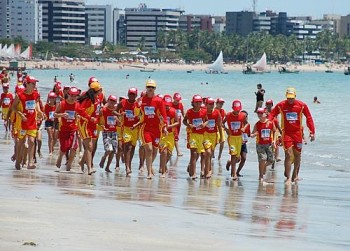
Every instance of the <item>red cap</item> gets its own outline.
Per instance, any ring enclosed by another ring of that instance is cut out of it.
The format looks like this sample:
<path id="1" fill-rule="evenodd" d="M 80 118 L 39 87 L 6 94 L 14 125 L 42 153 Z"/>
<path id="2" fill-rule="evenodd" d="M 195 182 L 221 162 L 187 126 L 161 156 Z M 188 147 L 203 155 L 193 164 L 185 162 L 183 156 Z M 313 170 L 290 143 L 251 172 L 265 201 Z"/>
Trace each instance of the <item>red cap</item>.
<path id="1" fill-rule="evenodd" d="M 234 100 L 232 104 L 232 109 L 235 111 L 241 111 L 242 109 L 242 105 L 240 100 Z"/>
<path id="2" fill-rule="evenodd" d="M 173 99 L 178 101 L 182 100 L 182 98 L 180 94 L 181 93 L 174 93 L 173 98 Z"/>
<path id="3" fill-rule="evenodd" d="M 36 83 L 40 81 L 38 80 L 33 77 L 28 75 L 28 77 L 27 75 L 25 79 L 26 83 Z"/>
<path id="4" fill-rule="evenodd" d="M 257 114 L 262 113 L 262 114 L 266 112 L 267 111 L 263 108 L 258 108 L 257 110 Z"/>
<path id="5" fill-rule="evenodd" d="M 112 101 L 117 102 L 117 97 L 113 95 L 111 95 L 108 97 L 109 98 L 107 99 Z"/>
<path id="6" fill-rule="evenodd" d="M 166 94 L 166 96 L 165 94 L 163 98 L 165 105 L 170 106 L 172 105 L 172 99 L 171 95 Z"/>
<path id="7" fill-rule="evenodd" d="M 192 102 L 202 102 L 203 100 L 201 96 L 199 95 L 194 95 L 192 99 Z"/>
<path id="8" fill-rule="evenodd" d="M 266 101 L 266 104 L 270 104 L 273 105 L 273 101 L 274 100 L 270 99 Z"/>
<path id="9" fill-rule="evenodd" d="M 206 99 L 206 104 L 214 104 L 215 102 L 215 100 L 213 98 L 209 97 Z"/>
<path id="10" fill-rule="evenodd" d="M 225 102 L 224 99 L 220 98 L 217 98 L 216 102 L 219 103 L 224 103 Z"/>
<path id="11" fill-rule="evenodd" d="M 80 90 L 78 88 L 74 87 L 70 87 L 69 91 L 68 92 L 69 95 L 79 95 L 80 94 Z"/>
<path id="12" fill-rule="evenodd" d="M 4 88 L 9 88 L 9 83 L 3 83 L 2 86 Z"/>
<path id="13" fill-rule="evenodd" d="M 61 89 L 61 82 L 56 82 L 55 85 L 56 88 Z"/>
<path id="14" fill-rule="evenodd" d="M 137 95 L 138 91 L 137 88 L 133 87 L 128 90 L 128 94 L 133 94 Z"/>
<path id="15" fill-rule="evenodd" d="M 96 77 L 90 77 L 88 81 L 88 85 L 90 88 L 90 84 L 94 82 L 99 82 Z"/>
<path id="16" fill-rule="evenodd" d="M 50 93 L 49 91 L 48 98 L 57 98 L 57 97 L 56 93 L 51 91 Z"/>

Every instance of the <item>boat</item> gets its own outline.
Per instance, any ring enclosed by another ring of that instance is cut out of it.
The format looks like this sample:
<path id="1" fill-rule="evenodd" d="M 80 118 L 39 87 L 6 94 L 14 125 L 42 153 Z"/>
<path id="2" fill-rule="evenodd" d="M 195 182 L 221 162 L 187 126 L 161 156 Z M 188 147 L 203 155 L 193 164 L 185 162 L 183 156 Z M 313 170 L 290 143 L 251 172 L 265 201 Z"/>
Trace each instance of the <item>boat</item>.
<path id="1" fill-rule="evenodd" d="M 185 72 L 190 73 L 191 73 L 195 70 L 188 70 Z"/>
<path id="2" fill-rule="evenodd" d="M 297 73 L 301 72 L 299 70 L 295 70 L 287 69 L 288 68 L 284 66 L 280 66 L 278 70 L 280 74 L 291 73 Z"/>
<path id="3" fill-rule="evenodd" d="M 205 71 L 205 73 L 210 74 L 228 74 L 228 72 L 224 71 L 223 56 L 223 54 L 221 50 L 217 58 L 213 64 L 208 67 L 208 70 Z"/>
<path id="4" fill-rule="evenodd" d="M 350 66 L 348 67 L 346 67 L 348 68 L 344 70 L 344 74 L 346 75 L 350 75 Z"/>
<path id="5" fill-rule="evenodd" d="M 264 52 L 262 56 L 255 64 L 251 65 L 247 65 L 245 69 L 243 70 L 243 74 L 258 74 L 269 73 L 271 72 L 267 71 L 267 64 L 266 53 Z"/>
<path id="6" fill-rule="evenodd" d="M 140 72 L 153 72 L 156 70 L 154 69 L 141 69 Z"/>
<path id="7" fill-rule="evenodd" d="M 333 73 L 333 71 L 329 69 L 324 72 L 326 73 Z"/>

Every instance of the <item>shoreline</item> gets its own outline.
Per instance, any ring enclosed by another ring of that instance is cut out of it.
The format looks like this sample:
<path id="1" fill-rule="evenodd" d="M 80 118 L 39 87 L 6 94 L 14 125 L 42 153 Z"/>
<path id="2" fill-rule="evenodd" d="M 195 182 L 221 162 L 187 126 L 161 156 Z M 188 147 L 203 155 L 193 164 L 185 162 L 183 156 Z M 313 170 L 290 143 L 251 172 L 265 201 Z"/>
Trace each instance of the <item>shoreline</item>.
<path id="1" fill-rule="evenodd" d="M 140 62 L 125 63 L 113 62 L 115 63 L 103 62 L 84 62 L 74 61 L 70 62 L 52 61 L 18 61 L 19 68 L 25 66 L 26 69 L 35 70 L 133 70 L 160 71 L 206 71 L 211 64 L 185 64 L 163 63 L 154 63 L 144 64 Z M 307 64 L 303 65 L 292 65 L 286 68 L 290 70 L 297 70 L 300 72 L 324 72 L 330 69 L 325 64 L 320 65 Z M 224 67 L 225 71 L 243 71 L 245 68 L 245 64 L 225 64 Z M 332 72 L 343 72 L 347 65 L 343 64 L 338 64 L 331 68 Z M 277 73 L 280 65 L 269 65 L 268 71 Z M 1 67 L 9 67 L 9 61 L 1 61 Z"/>

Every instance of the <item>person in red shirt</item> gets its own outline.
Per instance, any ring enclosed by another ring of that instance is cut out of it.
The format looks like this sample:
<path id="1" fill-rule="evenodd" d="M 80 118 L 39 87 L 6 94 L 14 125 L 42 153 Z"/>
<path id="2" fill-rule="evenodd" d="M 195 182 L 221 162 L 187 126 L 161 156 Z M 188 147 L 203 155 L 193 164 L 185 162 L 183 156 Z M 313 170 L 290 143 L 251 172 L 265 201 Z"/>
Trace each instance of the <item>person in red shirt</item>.
<path id="1" fill-rule="evenodd" d="M 60 143 L 60 152 L 56 162 L 56 167 L 60 169 L 63 156 L 69 151 L 68 163 L 67 161 L 66 169 L 68 172 L 71 168 L 72 162 L 73 162 L 78 145 L 78 136 L 77 138 L 78 124 L 77 126 L 78 115 L 85 119 L 85 120 L 89 120 L 90 116 L 86 113 L 84 108 L 81 108 L 77 101 L 80 91 L 75 87 L 71 87 L 68 92 L 68 95 L 66 99 L 57 104 L 56 109 L 54 113 L 55 118 L 59 119 L 59 135 L 58 135 Z"/>
<path id="2" fill-rule="evenodd" d="M 56 93 L 51 91 L 48 95 L 47 103 L 45 105 L 44 110 L 46 119 L 45 124 L 45 128 L 47 132 L 48 136 L 48 138 L 49 156 L 52 156 L 54 148 L 55 143 L 56 144 L 58 136 L 58 121 L 55 120 L 57 120 L 54 116 L 54 114 L 56 110 L 56 100 L 57 96 Z"/>
<path id="3" fill-rule="evenodd" d="M 243 110 L 242 109 L 242 113 L 245 113 L 246 117 L 244 121 L 244 126 L 242 130 L 243 134 L 242 135 L 242 141 L 243 139 L 242 145 L 239 163 L 239 165 L 236 172 L 238 177 L 244 177 L 240 173 L 244 166 L 246 161 L 248 151 L 247 146 L 248 139 L 251 135 L 251 130 L 250 125 L 248 121 L 248 115 L 247 111 Z"/>
<path id="4" fill-rule="evenodd" d="M 189 135 L 188 142 L 190 149 L 190 162 L 188 170 L 189 176 L 193 179 L 197 179 L 196 172 L 196 163 L 199 156 L 201 154 L 205 164 L 205 157 L 208 157 L 206 153 L 204 156 L 205 149 L 204 151 L 204 138 L 205 128 L 208 124 L 207 113 L 206 109 L 201 108 L 202 103 L 204 99 L 199 95 L 193 95 L 192 102 L 193 108 L 187 110 L 183 120 L 183 124 L 189 128 Z"/>
<path id="5" fill-rule="evenodd" d="M 251 137 L 256 137 L 256 149 L 258 157 L 259 167 L 259 181 L 261 182 L 263 181 L 267 166 L 272 164 L 274 160 L 273 147 L 273 136 L 276 130 L 275 123 L 274 125 L 273 121 L 268 120 L 266 112 L 264 108 L 258 108 L 257 113 L 259 120 L 254 126 Z"/>
<path id="6" fill-rule="evenodd" d="M 221 127 L 222 132 L 221 135 L 222 138 L 219 138 L 219 149 L 218 160 L 222 159 L 221 158 L 224 147 L 225 141 L 226 141 L 226 137 L 225 130 L 223 128 L 223 124 Z M 215 109 L 219 111 L 221 116 L 222 120 L 223 121 L 226 115 L 226 113 L 224 109 L 222 108 L 225 102 L 224 99 L 220 98 L 217 98 L 216 102 L 216 106 Z"/>
<path id="7" fill-rule="evenodd" d="M 201 176 L 206 178 L 210 178 L 212 174 L 212 168 L 211 157 L 215 151 L 215 148 L 218 142 L 223 139 L 222 132 L 222 118 L 219 110 L 214 108 L 215 100 L 209 96 L 206 100 L 207 117 L 208 121 L 204 135 L 204 147 L 207 155 L 210 155 L 210 157 L 205 158 L 204 170 L 202 170 Z"/>
<path id="8" fill-rule="evenodd" d="M 160 169 L 159 171 L 161 175 L 161 177 L 165 177 L 165 175 L 167 172 L 167 166 L 166 168 L 167 163 L 170 159 L 175 145 L 175 134 L 178 127 L 179 121 L 179 117 L 176 110 L 172 107 L 172 97 L 169 95 L 164 95 L 163 99 L 166 108 L 167 122 L 167 127 L 168 133 L 167 135 L 163 135 L 160 141 L 159 147 L 160 157 Z"/>
<path id="9" fill-rule="evenodd" d="M 25 79 L 24 85 L 26 89 L 22 92 L 17 93 L 17 94 L 12 105 L 13 112 L 17 113 L 19 116 L 15 119 L 19 119 L 21 121 L 19 133 L 18 137 L 19 139 L 17 146 L 16 153 L 16 161 L 15 166 L 18 170 L 21 168 L 20 165 L 24 156 L 25 142 L 28 139 L 28 162 L 27 169 L 35 169 L 36 167 L 33 161 L 34 155 L 34 149 L 35 139 L 37 136 L 37 116 L 43 118 L 44 115 L 40 108 L 39 103 L 39 94 L 36 88 L 36 83 L 39 81 L 33 77 L 28 75 Z"/>
<path id="10" fill-rule="evenodd" d="M 0 105 L 2 109 L 2 118 L 4 121 L 4 125 L 6 132 L 10 131 L 10 125 L 8 122 L 8 117 L 7 115 L 9 111 L 9 109 L 14 99 L 13 96 L 13 94 L 9 92 L 9 84 L 7 83 L 5 83 L 2 85 L 3 89 L 3 93 L 1 93 L 0 101 Z"/>
<path id="11" fill-rule="evenodd" d="M 84 164 L 86 164 L 88 168 L 88 174 L 91 175 L 97 171 L 93 168 L 93 152 L 94 146 L 97 141 L 97 127 L 99 114 L 101 103 L 98 97 L 102 89 L 102 88 L 99 82 L 94 82 L 90 84 L 90 89 L 83 94 L 78 98 L 78 102 L 80 103 L 80 107 L 85 110 L 90 117 L 87 121 L 83 118 L 78 121 L 79 132 L 81 137 L 83 141 L 84 148 L 84 152 L 83 157 L 80 162 L 80 165 L 83 171 L 84 169 Z"/>
<path id="12" fill-rule="evenodd" d="M 286 179 L 285 183 L 288 184 L 299 180 L 298 175 L 300 167 L 301 161 L 301 155 L 303 143 L 303 129 L 302 116 L 304 115 L 306 118 L 306 124 L 310 132 L 309 136 L 311 141 L 315 141 L 315 128 L 312 116 L 310 111 L 307 105 L 303 102 L 299 100 L 296 100 L 296 92 L 295 88 L 288 88 L 286 91 L 286 100 L 280 102 L 274 107 L 269 115 L 269 119 L 272 120 L 280 114 L 281 114 L 281 119 L 282 139 L 285 152 L 285 163 L 284 161 L 285 169 L 285 175 Z M 293 172 L 291 177 L 291 166 L 294 159 L 294 167 Z"/>
<path id="13" fill-rule="evenodd" d="M 116 109 L 117 97 L 113 95 L 110 95 L 107 100 L 107 103 L 100 111 L 99 125 L 102 126 L 103 130 L 102 134 L 105 153 L 102 157 L 99 165 L 102 169 L 107 158 L 107 164 L 105 170 L 106 172 L 111 173 L 110 167 L 113 157 L 116 153 L 118 148 L 117 134 L 116 130 L 117 124 L 121 124 L 118 118 L 114 113 Z"/>
<path id="14" fill-rule="evenodd" d="M 178 93 L 174 93 L 173 98 L 172 107 L 176 110 L 178 117 L 179 123 L 177 127 L 176 126 L 175 137 L 175 147 L 177 154 L 177 156 L 183 156 L 183 155 L 180 151 L 178 143 L 179 139 L 180 132 L 182 120 L 182 117 L 184 117 L 184 107 L 182 101 L 181 103 L 182 98 L 180 94 Z"/>
<path id="15" fill-rule="evenodd" d="M 132 128 L 136 128 L 137 126 L 141 125 L 140 132 L 141 141 L 144 146 L 145 150 L 145 157 L 148 174 L 146 178 L 151 179 L 154 174 L 153 170 L 152 165 L 157 153 L 159 145 L 159 142 L 163 133 L 167 134 L 166 111 L 165 106 L 163 100 L 155 95 L 156 83 L 154 80 L 149 79 L 146 83 L 146 92 L 145 96 L 141 99 L 141 118 L 139 122 L 135 124 Z"/>
<path id="16" fill-rule="evenodd" d="M 233 180 L 237 180 L 238 178 L 236 171 L 236 164 L 239 158 L 241 151 L 243 139 L 242 138 L 244 123 L 246 115 L 241 112 L 242 108 L 241 100 L 233 100 L 232 107 L 233 111 L 227 113 L 225 118 L 223 124 L 227 123 L 227 127 L 225 129 L 228 135 L 229 152 L 231 156 L 231 176 Z M 228 168 L 229 171 L 229 165 Z"/>
<path id="17" fill-rule="evenodd" d="M 126 174 L 128 177 L 131 173 L 131 164 L 134 154 L 138 138 L 139 130 L 140 129 L 132 127 L 139 121 L 140 107 L 136 99 L 137 95 L 137 89 L 133 87 L 128 90 L 128 98 L 123 100 L 119 103 L 116 110 L 122 114 L 122 118 L 121 135 L 123 143 L 124 158 L 125 158 Z"/>

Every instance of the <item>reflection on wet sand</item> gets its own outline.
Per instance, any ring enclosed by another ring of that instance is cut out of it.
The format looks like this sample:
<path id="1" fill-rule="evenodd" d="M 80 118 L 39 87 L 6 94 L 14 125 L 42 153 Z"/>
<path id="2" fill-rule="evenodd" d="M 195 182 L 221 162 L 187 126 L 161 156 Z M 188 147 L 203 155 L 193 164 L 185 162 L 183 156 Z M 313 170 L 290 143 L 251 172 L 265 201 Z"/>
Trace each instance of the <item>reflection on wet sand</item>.
<path id="1" fill-rule="evenodd" d="M 241 219 L 243 217 L 242 208 L 242 202 L 244 199 L 244 192 L 245 194 L 244 188 L 241 181 L 232 181 L 231 179 L 226 181 L 225 183 L 228 190 L 226 191 L 224 209 L 223 207 L 224 216 L 228 217 L 232 219 L 237 220 Z"/>

